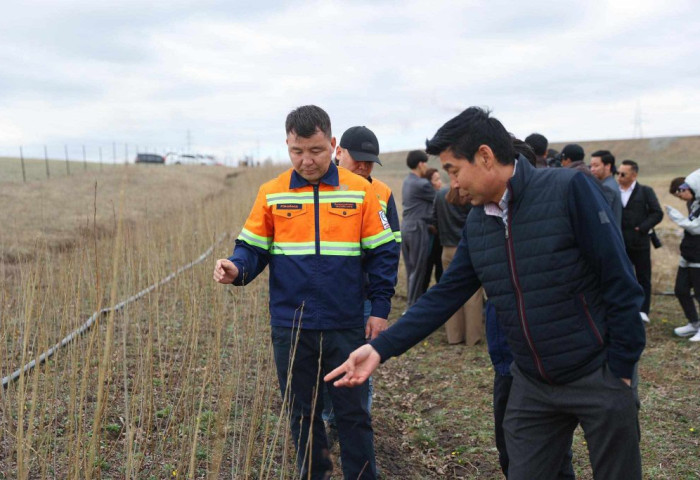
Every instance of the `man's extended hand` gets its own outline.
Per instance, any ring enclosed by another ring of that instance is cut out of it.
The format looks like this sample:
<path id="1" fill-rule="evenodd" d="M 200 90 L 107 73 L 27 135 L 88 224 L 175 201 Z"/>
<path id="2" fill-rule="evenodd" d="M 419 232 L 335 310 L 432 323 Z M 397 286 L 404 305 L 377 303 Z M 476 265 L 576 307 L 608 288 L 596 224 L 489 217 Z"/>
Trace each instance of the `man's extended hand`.
<path id="1" fill-rule="evenodd" d="M 237 277 L 239 272 L 236 266 L 230 260 L 226 259 L 219 259 L 216 263 L 213 274 L 213 277 L 216 282 L 224 284 L 231 284 Z"/>
<path id="2" fill-rule="evenodd" d="M 367 380 L 378 366 L 381 360 L 380 356 L 377 352 L 371 345 L 367 344 L 353 351 L 345 362 L 324 377 L 324 381 L 330 381 L 344 373 L 343 377 L 334 382 L 334 386 L 339 387 L 353 387 L 361 384 Z"/>
<path id="3" fill-rule="evenodd" d="M 365 328 L 365 338 L 372 340 L 377 337 L 380 333 L 388 328 L 388 324 L 387 320 L 379 317 L 370 316 L 368 319 L 367 324 Z"/>

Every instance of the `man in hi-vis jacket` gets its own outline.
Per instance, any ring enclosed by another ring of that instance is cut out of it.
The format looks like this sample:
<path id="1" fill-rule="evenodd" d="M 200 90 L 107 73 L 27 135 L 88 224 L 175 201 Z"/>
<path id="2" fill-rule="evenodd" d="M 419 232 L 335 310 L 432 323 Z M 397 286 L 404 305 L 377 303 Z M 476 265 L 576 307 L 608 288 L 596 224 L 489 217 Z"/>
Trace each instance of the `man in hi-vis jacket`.
<path id="1" fill-rule="evenodd" d="M 287 145 L 293 167 L 261 186 L 255 203 L 238 239 L 232 257 L 217 260 L 213 278 L 220 283 L 242 285 L 250 282 L 269 264 L 271 332 L 278 377 L 282 394 L 291 404 L 290 426 L 297 451 L 297 462 L 301 478 L 326 479 L 333 469 L 321 413 L 324 407 L 323 396 L 319 394 L 320 379 L 352 351 L 385 329 L 395 285 L 398 252 L 393 233 L 371 184 L 363 178 L 330 162 L 335 145 L 328 114 L 317 106 L 302 106 L 291 112 L 286 121 Z M 329 388 L 337 424 L 344 478 L 375 479 L 376 473 L 372 426 L 367 404 L 368 394 L 366 385 L 362 389 Z M 364 272 L 369 279 L 366 295 L 372 305 L 366 327 L 363 320 Z"/>

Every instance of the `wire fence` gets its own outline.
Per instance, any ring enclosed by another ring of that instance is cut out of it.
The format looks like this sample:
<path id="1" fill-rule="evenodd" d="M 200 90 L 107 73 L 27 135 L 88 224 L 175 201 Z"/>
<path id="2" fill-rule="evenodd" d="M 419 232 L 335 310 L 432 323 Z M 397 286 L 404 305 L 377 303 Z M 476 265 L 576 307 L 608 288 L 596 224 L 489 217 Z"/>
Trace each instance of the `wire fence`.
<path id="1" fill-rule="evenodd" d="M 140 152 L 165 156 L 169 153 L 179 151 L 171 148 L 125 143 L 113 142 L 108 144 L 55 145 L 22 145 L 15 147 L 0 147 L 0 181 L 21 182 L 28 182 L 73 175 L 88 171 L 102 170 L 107 167 L 132 163 Z"/>
<path id="2" fill-rule="evenodd" d="M 113 306 L 105 308 L 95 313 L 85 322 L 81 326 L 74 330 L 53 346 L 23 366 L 17 369 L 12 373 L 2 378 L 2 387 L 6 388 L 14 381 L 20 378 L 20 376 L 29 372 L 34 369 L 37 365 L 41 365 L 54 355 L 59 349 L 68 345 L 78 338 L 90 329 L 100 317 L 112 311 L 116 312 L 121 310 L 129 304 L 142 298 L 157 288 L 171 281 L 185 271 L 202 262 L 213 253 L 215 247 L 232 234 L 224 233 L 203 253 L 196 259 L 189 263 L 180 267 L 157 283 L 153 284 Z"/>

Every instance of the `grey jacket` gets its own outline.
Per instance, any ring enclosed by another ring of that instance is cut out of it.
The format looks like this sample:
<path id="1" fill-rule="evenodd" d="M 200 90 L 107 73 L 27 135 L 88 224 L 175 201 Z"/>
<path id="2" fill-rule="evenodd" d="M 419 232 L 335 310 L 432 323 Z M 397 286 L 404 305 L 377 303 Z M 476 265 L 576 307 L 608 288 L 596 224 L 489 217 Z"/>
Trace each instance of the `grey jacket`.
<path id="1" fill-rule="evenodd" d="M 621 194 L 620 191 L 619 186 L 613 175 L 610 175 L 603 180 L 602 183 L 603 186 L 608 188 L 614 192 L 610 206 L 618 226 L 621 226 L 622 212 Z"/>
<path id="2" fill-rule="evenodd" d="M 435 194 L 435 190 L 429 180 L 419 177 L 410 172 L 403 182 L 402 189 L 403 223 L 420 223 L 429 222 L 432 217 L 432 207 Z"/>

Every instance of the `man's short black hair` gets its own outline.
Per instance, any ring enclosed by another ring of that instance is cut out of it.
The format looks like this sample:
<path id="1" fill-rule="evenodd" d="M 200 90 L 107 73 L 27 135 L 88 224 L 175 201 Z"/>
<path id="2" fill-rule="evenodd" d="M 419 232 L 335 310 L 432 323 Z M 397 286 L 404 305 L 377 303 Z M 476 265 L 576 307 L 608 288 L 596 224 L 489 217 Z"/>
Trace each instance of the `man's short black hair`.
<path id="1" fill-rule="evenodd" d="M 614 174 L 617 172 L 615 165 L 615 158 L 613 154 L 608 150 L 597 150 L 591 154 L 591 158 L 596 157 L 601 158 L 601 162 L 605 165 L 610 165 L 611 173 Z"/>
<path id="2" fill-rule="evenodd" d="M 314 105 L 307 105 L 296 108 L 287 115 L 285 126 L 287 135 L 293 132 L 298 136 L 305 138 L 309 138 L 314 135 L 317 131 L 322 131 L 327 138 L 332 138 L 331 122 L 327 113 L 319 107 Z"/>
<path id="3" fill-rule="evenodd" d="M 520 154 L 524 156 L 530 162 L 532 166 L 536 166 L 536 160 L 537 162 L 536 153 L 532 146 L 529 142 L 525 142 L 517 138 L 513 137 L 512 141 L 514 150 L 516 154 Z"/>
<path id="4" fill-rule="evenodd" d="M 632 160 L 628 159 L 621 162 L 623 163 L 620 164 L 630 166 L 632 170 L 636 173 L 640 172 L 639 171 L 639 168 L 638 163 Z"/>
<path id="5" fill-rule="evenodd" d="M 514 164 L 514 152 L 510 135 L 499 120 L 489 116 L 490 112 L 478 107 L 470 107 L 440 127 L 432 139 L 426 141 L 426 152 L 433 155 L 437 155 L 449 149 L 456 158 L 463 159 L 473 163 L 475 154 L 481 145 L 486 145 L 490 147 L 499 163 L 505 165 Z"/>
<path id="6" fill-rule="evenodd" d="M 406 159 L 406 163 L 409 169 L 413 169 L 417 168 L 418 164 L 422 162 L 428 162 L 428 157 L 424 151 L 418 150 L 414 150 L 409 152 Z"/>
<path id="7" fill-rule="evenodd" d="M 535 154 L 539 156 L 545 156 L 547 152 L 548 145 L 548 141 L 546 137 L 538 133 L 533 133 L 525 138 L 525 143 L 531 146 Z"/>

